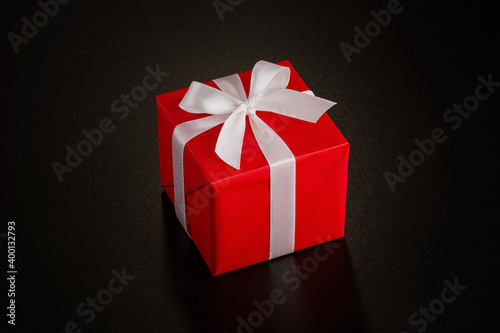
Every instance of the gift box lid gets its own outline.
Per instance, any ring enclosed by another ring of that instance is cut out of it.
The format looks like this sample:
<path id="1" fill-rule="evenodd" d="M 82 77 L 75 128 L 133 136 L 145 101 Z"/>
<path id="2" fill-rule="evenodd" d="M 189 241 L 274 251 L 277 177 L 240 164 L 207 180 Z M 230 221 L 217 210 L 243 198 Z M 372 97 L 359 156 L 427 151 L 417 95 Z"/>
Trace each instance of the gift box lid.
<path id="1" fill-rule="evenodd" d="M 258 171 L 263 168 L 269 169 L 269 166 L 260 149 L 252 132 L 247 117 L 242 153 L 240 170 L 233 168 L 220 159 L 215 152 L 216 143 L 222 124 L 215 127 L 195 137 L 186 144 L 184 156 L 184 166 L 190 176 L 185 178 L 185 190 L 187 194 L 211 183 L 215 183 L 224 179 Z M 303 158 L 310 154 L 314 154 L 325 149 L 334 149 L 340 146 L 349 144 L 326 113 L 315 123 L 305 121 L 269 112 L 257 111 L 257 115 L 273 129 L 286 143 L 297 159 Z M 181 109 L 179 104 L 189 88 L 185 88 L 157 96 L 161 185 L 165 188 L 173 187 L 172 154 L 172 136 L 175 126 L 187 121 L 201 118 L 209 115 L 192 114 Z M 287 89 L 299 91 L 305 91 L 310 90 L 292 66 L 289 61 L 283 61 L 276 64 L 290 68 L 290 79 Z M 248 96 L 252 71 L 247 71 L 239 74 L 245 90 Z M 218 89 L 213 80 L 204 84 Z"/>

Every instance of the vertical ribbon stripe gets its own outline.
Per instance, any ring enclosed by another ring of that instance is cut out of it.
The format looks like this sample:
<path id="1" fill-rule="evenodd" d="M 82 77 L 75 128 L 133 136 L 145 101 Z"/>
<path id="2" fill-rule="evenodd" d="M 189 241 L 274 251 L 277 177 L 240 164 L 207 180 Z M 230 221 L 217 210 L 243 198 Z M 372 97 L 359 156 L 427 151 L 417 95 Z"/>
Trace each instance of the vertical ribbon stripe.
<path id="1" fill-rule="evenodd" d="M 187 230 L 186 213 L 184 186 L 184 149 L 187 142 L 200 134 L 224 122 L 228 117 L 228 115 L 216 115 L 182 123 L 175 127 L 173 134 L 172 146 L 173 158 L 174 190 L 175 212 L 182 226 L 188 235 L 190 236 Z"/>

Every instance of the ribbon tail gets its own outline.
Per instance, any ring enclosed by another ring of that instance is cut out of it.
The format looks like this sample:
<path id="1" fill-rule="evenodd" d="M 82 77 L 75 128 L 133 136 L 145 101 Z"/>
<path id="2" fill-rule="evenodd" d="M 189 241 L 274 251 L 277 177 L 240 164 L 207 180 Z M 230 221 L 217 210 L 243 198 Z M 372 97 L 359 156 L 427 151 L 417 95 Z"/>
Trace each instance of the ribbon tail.
<path id="1" fill-rule="evenodd" d="M 216 115 L 182 123 L 175 127 L 173 134 L 172 144 L 174 187 L 174 197 L 176 214 L 182 226 L 190 238 L 187 228 L 185 199 L 184 184 L 184 148 L 188 141 L 200 134 L 224 122 L 230 115 Z"/>
<path id="2" fill-rule="evenodd" d="M 269 259 L 292 253 L 295 245 L 295 204 L 296 172 L 295 157 L 283 140 L 263 121 L 255 115 L 250 115 L 250 124 L 256 139 L 266 159 L 270 166 L 270 238 Z"/>
<path id="3" fill-rule="evenodd" d="M 225 162 L 234 168 L 239 170 L 240 168 L 241 154 L 245 130 L 246 124 L 246 115 L 245 111 L 234 111 L 224 124 L 220 132 L 215 149 L 216 154 Z"/>
<path id="4" fill-rule="evenodd" d="M 314 123 L 331 107 L 337 103 L 307 93 L 286 89 L 275 89 L 273 90 L 267 90 L 263 91 L 254 97 L 255 105 L 256 109 L 263 111 L 269 111 L 298 119 Z"/>

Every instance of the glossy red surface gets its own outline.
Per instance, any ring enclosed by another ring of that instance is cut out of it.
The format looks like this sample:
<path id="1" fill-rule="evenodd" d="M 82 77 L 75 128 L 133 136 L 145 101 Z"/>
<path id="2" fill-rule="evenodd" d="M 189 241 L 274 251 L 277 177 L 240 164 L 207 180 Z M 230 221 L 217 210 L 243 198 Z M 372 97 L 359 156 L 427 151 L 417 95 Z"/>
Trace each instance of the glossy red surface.
<path id="1" fill-rule="evenodd" d="M 191 140 L 186 146 L 184 155 L 185 185 L 188 226 L 192 238 L 213 274 L 216 275 L 267 260 L 269 255 L 269 167 L 256 142 L 247 120 L 247 125 L 242 153 L 241 169 L 237 170 L 224 163 L 214 152 L 221 125 L 205 132 Z M 275 130 L 287 144 L 296 157 L 296 216 L 295 251 L 344 236 L 344 227 L 349 144 L 326 113 L 315 124 L 267 112 L 258 112 L 259 117 Z M 184 112 L 178 105 L 186 92 L 187 88 L 157 96 L 161 183 L 173 203 L 172 135 L 175 125 L 204 116 Z M 300 91 L 309 90 L 288 60 L 277 64 L 291 68 L 291 76 L 288 88 Z M 239 74 L 248 94 L 251 71 Z M 205 84 L 216 87 L 211 81 Z"/>

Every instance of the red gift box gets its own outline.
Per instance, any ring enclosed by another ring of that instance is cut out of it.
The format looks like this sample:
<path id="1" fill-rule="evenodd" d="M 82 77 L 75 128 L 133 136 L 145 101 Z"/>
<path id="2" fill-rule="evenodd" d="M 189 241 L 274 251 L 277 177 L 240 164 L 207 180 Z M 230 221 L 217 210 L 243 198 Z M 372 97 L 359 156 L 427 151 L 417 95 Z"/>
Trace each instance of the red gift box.
<path id="1" fill-rule="evenodd" d="M 233 168 L 216 155 L 215 148 L 222 124 L 206 131 L 190 140 L 184 148 L 184 188 L 186 208 L 186 224 L 187 230 L 214 276 L 263 261 L 269 260 L 270 236 L 270 168 L 256 140 L 246 118 L 247 125 L 244 136 L 240 170 Z M 281 137 L 296 158 L 295 220 L 295 235 L 294 252 L 306 248 L 344 236 L 344 227 L 349 144 L 325 112 L 315 124 L 271 112 L 257 111 L 257 115 Z M 207 116 L 186 112 L 180 108 L 179 104 L 189 89 L 185 88 L 157 96 L 158 125 L 161 184 L 174 204 L 174 182 L 172 148 L 172 138 L 175 127 L 179 124 Z M 287 60 L 276 64 L 290 68 L 290 80 L 286 88 L 301 92 L 309 89 Z M 252 71 L 238 74 L 248 96 Z M 214 82 L 210 80 L 206 85 L 218 89 Z"/>

